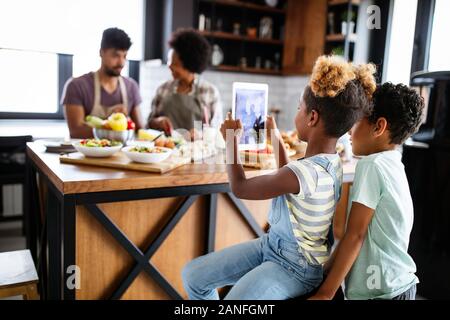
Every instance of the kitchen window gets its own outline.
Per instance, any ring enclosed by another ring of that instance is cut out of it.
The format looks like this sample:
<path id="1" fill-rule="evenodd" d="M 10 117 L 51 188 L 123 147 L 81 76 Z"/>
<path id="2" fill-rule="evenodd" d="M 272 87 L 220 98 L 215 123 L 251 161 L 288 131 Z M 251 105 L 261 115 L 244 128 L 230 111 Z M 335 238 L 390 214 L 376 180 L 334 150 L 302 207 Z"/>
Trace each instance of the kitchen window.
<path id="1" fill-rule="evenodd" d="M 418 0 L 395 0 L 391 2 L 392 16 L 391 17 L 390 26 L 388 30 L 388 37 L 385 56 L 387 61 L 385 65 L 385 69 L 383 82 L 388 81 L 395 83 L 401 83 L 409 85 L 413 52 L 414 38 Z"/>
<path id="2" fill-rule="evenodd" d="M 98 69 L 100 64 L 99 49 L 103 30 L 110 27 L 122 28 L 132 39 L 133 44 L 128 53 L 128 59 L 140 61 L 143 57 L 144 25 L 144 0 L 38 0 L 1 0 L 0 5 L 0 63 L 1 68 L 0 81 L 2 94 L 0 98 L 0 118 L 10 118 L 16 115 L 20 118 L 36 115 L 41 118 L 48 114 L 50 118 L 63 118 L 58 99 L 65 81 L 72 76 L 77 76 Z M 60 73 L 61 68 L 65 70 L 70 67 L 69 73 Z M 62 59 L 63 65 L 59 57 L 70 56 L 70 59 Z M 124 75 L 128 75 L 128 71 L 124 69 Z M 6 95 L 3 88 L 8 88 Z"/>
<path id="3" fill-rule="evenodd" d="M 449 47 L 450 20 L 447 15 L 450 11 L 450 0 L 436 0 L 433 22 L 431 42 L 429 57 L 428 71 L 439 71 L 450 70 Z"/>
<path id="4" fill-rule="evenodd" d="M 20 118 L 30 114 L 38 114 L 42 117 L 54 115 L 57 117 L 60 113 L 60 109 L 58 101 L 58 54 L 32 51 L 0 49 L 0 86 L 2 94 L 0 96 L 0 114 L 3 115 L 13 114 Z"/>

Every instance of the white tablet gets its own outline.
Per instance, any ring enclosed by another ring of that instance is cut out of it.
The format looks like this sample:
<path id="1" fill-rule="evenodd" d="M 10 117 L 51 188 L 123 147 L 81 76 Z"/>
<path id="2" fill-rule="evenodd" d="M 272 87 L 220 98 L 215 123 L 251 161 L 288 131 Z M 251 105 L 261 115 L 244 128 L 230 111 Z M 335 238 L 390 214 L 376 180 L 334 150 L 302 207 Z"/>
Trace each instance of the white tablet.
<path id="1" fill-rule="evenodd" d="M 268 84 L 252 83 L 245 83 L 235 82 L 233 85 L 232 112 L 233 119 L 240 119 L 242 123 L 244 131 L 239 144 L 239 150 L 260 150 L 266 148 L 266 135 L 261 131 L 265 129 L 265 123 L 268 112 Z"/>

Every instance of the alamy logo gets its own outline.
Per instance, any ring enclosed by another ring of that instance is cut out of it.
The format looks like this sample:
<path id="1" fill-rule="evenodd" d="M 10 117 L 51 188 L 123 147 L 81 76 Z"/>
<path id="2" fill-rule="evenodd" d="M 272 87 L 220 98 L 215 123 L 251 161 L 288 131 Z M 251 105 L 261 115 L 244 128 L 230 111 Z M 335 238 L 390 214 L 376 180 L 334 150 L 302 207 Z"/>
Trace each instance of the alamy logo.
<path id="1" fill-rule="evenodd" d="M 66 284 L 66 285 L 69 290 L 78 289 L 82 288 L 81 287 L 81 273 L 80 268 L 76 265 L 72 265 L 67 267 L 67 269 L 66 273 L 71 275 L 67 277 Z"/>
<path id="2" fill-rule="evenodd" d="M 377 29 L 381 29 L 381 10 L 379 6 L 375 5 L 372 5 L 368 6 L 367 11 L 368 17 L 366 25 L 369 30 Z"/>
<path id="3" fill-rule="evenodd" d="M 368 289 L 371 290 L 381 289 L 381 269 L 379 266 L 375 265 L 369 265 L 366 272 L 369 276 L 367 279 L 366 284 Z"/>

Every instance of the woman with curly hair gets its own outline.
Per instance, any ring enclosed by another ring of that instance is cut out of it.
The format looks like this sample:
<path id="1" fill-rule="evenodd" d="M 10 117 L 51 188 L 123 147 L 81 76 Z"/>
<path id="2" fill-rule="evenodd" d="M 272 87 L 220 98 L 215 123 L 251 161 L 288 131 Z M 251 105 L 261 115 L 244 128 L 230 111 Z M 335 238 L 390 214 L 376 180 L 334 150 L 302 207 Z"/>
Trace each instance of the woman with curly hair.
<path id="1" fill-rule="evenodd" d="M 253 200 L 273 199 L 269 217 L 270 229 L 268 233 L 255 240 L 230 247 L 195 259 L 186 265 L 182 274 L 184 287 L 190 299 L 219 299 L 217 288 L 229 285 L 234 285 L 225 298 L 234 300 L 271 299 L 289 299 L 307 294 L 320 285 L 323 275 L 323 265 L 330 258 L 331 243 L 330 230 L 342 183 L 342 165 L 336 150 L 336 141 L 370 110 L 372 93 L 375 89 L 374 67 L 370 65 L 356 66 L 338 58 L 323 56 L 318 59 L 312 73 L 310 84 L 306 89 L 294 122 L 301 140 L 308 142 L 305 158 L 290 162 L 280 134 L 272 117 L 266 119 L 266 128 L 270 131 L 275 150 L 282 150 L 277 158 L 279 170 L 271 174 L 247 179 L 240 163 L 237 148 L 239 133 L 235 136 L 225 137 L 226 133 L 233 130 L 242 131 L 242 123 L 238 120 L 232 120 L 230 114 L 220 130 L 226 141 L 227 161 L 227 171 L 232 192 L 239 198 Z"/>
<path id="2" fill-rule="evenodd" d="M 207 67 L 210 59 L 211 49 L 207 40 L 196 31 L 189 29 L 180 29 L 173 33 L 172 37 L 169 43 L 170 47 L 168 65 L 171 71 L 173 79 L 162 84 L 158 89 L 152 103 L 151 113 L 148 119 L 148 127 L 163 130 L 170 135 L 173 129 L 184 129 L 192 131 L 194 127 L 194 122 L 198 121 L 205 125 L 217 128 L 223 119 L 222 106 L 219 92 L 215 86 L 200 77 Z"/>

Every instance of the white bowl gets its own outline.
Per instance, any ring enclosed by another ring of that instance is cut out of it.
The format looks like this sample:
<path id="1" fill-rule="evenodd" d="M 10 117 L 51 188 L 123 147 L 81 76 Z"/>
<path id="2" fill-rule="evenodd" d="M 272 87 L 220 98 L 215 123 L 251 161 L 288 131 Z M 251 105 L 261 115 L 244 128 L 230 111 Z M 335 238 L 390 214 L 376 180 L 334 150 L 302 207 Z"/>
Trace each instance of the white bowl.
<path id="1" fill-rule="evenodd" d="M 78 142 L 77 142 L 73 144 L 73 145 L 76 150 L 81 153 L 87 157 L 97 157 L 95 158 L 109 157 L 115 154 L 121 150 L 123 146 L 122 144 L 116 146 L 110 147 L 89 147 L 83 146 Z"/>
<path id="2" fill-rule="evenodd" d="M 160 149 L 167 151 L 163 153 L 148 153 L 130 152 L 130 149 L 134 148 L 134 146 L 129 146 L 124 148 L 123 147 L 122 151 L 129 159 L 135 162 L 148 164 L 157 163 L 161 162 L 167 159 L 172 153 L 172 149 L 160 147 Z"/>
<path id="3" fill-rule="evenodd" d="M 153 141 L 141 140 L 129 140 L 126 145 L 129 146 L 142 146 L 151 148 L 155 146 L 155 143 Z"/>

